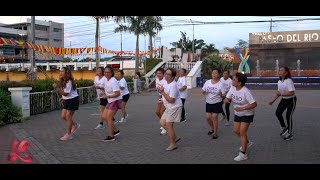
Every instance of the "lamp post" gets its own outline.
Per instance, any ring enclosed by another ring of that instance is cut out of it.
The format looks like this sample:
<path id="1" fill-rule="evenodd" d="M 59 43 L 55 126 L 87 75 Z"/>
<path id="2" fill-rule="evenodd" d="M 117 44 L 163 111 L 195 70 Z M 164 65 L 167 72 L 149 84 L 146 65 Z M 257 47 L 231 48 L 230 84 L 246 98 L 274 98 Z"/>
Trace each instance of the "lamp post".
<path id="1" fill-rule="evenodd" d="M 145 75 L 147 73 L 146 70 L 147 71 L 146 67 L 147 69 L 146 64 L 146 32 L 144 33 L 145 47 L 145 53 L 144 58 L 145 64 Z"/>
<path id="2" fill-rule="evenodd" d="M 122 63 L 122 67 L 121 65 L 123 71 L 123 66 L 124 62 L 123 64 L 122 53 L 122 31 L 120 31 L 121 33 L 121 50 L 120 55 Z"/>
<path id="3" fill-rule="evenodd" d="M 191 18 L 190 20 L 193 26 L 193 35 L 192 48 L 192 59 L 194 59 L 194 24 Z"/>
<path id="4" fill-rule="evenodd" d="M 71 45 L 72 40 L 69 40 L 70 44 L 70 59 L 72 60 Z"/>

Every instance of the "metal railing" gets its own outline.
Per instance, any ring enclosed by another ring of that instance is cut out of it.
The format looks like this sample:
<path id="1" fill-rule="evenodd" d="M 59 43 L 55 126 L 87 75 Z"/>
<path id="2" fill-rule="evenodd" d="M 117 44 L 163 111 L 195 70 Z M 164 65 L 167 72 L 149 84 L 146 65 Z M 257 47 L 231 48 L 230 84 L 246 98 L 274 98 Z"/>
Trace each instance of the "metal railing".
<path id="1" fill-rule="evenodd" d="M 30 115 L 34 115 L 52 111 L 61 109 L 62 105 L 59 101 L 60 97 L 57 93 L 56 91 L 47 91 L 43 92 L 40 92 L 30 93 Z M 90 103 L 96 100 L 97 99 L 96 90 L 90 87 L 82 87 L 77 89 L 79 97 L 79 103 L 82 104 Z"/>

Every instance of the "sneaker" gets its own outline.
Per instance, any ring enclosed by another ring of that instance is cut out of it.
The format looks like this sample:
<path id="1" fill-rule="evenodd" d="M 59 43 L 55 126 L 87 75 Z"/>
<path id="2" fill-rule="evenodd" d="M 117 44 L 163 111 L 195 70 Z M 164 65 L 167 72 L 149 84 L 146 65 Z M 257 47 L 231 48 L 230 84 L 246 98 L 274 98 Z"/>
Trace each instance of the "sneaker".
<path id="1" fill-rule="evenodd" d="M 167 133 L 168 132 L 164 129 L 163 128 L 160 134 L 162 135 L 166 135 Z"/>
<path id="2" fill-rule="evenodd" d="M 180 122 L 186 122 L 186 118 L 182 119 L 181 118 Z"/>
<path id="3" fill-rule="evenodd" d="M 281 136 L 285 137 L 288 133 L 288 129 L 287 128 L 283 129 L 284 130 L 280 133 L 280 137 Z"/>
<path id="4" fill-rule="evenodd" d="M 120 121 L 115 120 L 113 120 L 114 124 L 116 124 Z"/>
<path id="5" fill-rule="evenodd" d="M 93 129 L 97 129 L 95 130 L 99 129 L 104 129 L 105 127 L 106 126 L 102 124 L 98 124 L 98 126 Z"/>
<path id="6" fill-rule="evenodd" d="M 77 125 L 73 125 L 71 130 L 71 134 L 74 134 L 80 126 L 80 124 L 75 124 Z"/>
<path id="7" fill-rule="evenodd" d="M 290 134 L 288 132 L 286 137 L 284 137 L 284 141 L 285 140 L 289 141 L 287 140 L 293 140 L 293 136 Z"/>
<path id="8" fill-rule="evenodd" d="M 253 144 L 253 142 L 249 140 L 249 142 L 247 144 L 247 151 L 249 147 L 250 148 Z M 240 146 L 239 150 L 242 151 L 242 147 Z"/>
<path id="9" fill-rule="evenodd" d="M 102 141 L 107 142 L 111 141 L 115 141 L 115 138 L 113 137 L 107 136 L 107 138 L 102 140 Z"/>
<path id="10" fill-rule="evenodd" d="M 212 139 L 217 139 L 218 137 L 218 135 L 214 133 L 212 135 Z"/>
<path id="11" fill-rule="evenodd" d="M 113 135 L 116 136 L 120 134 L 120 130 L 119 130 L 115 132 L 114 131 Z"/>
<path id="12" fill-rule="evenodd" d="M 206 134 L 210 135 L 214 133 L 214 130 L 210 131 Z"/>
<path id="13" fill-rule="evenodd" d="M 225 124 L 225 126 L 229 126 L 231 124 L 228 120 Z"/>
<path id="14" fill-rule="evenodd" d="M 166 148 L 167 151 L 171 151 L 177 149 L 177 146 L 168 146 L 170 147 Z"/>
<path id="15" fill-rule="evenodd" d="M 73 138 L 72 134 L 70 134 L 66 133 L 63 137 L 60 138 L 60 140 L 65 140 L 63 141 L 68 140 L 74 139 Z"/>
<path id="16" fill-rule="evenodd" d="M 243 154 L 242 152 L 239 152 L 239 155 L 233 159 L 236 161 L 243 161 L 248 159 L 248 158 L 247 154 Z"/>
<path id="17" fill-rule="evenodd" d="M 226 116 L 224 114 L 219 120 L 220 122 L 224 120 L 225 118 L 226 120 Z"/>

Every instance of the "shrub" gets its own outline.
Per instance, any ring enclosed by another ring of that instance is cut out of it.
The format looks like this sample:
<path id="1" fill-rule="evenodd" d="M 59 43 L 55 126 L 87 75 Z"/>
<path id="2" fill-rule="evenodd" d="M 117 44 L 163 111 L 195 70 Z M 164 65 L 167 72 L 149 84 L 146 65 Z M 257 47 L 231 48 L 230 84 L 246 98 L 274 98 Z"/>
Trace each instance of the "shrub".
<path id="1" fill-rule="evenodd" d="M 15 106 L 12 104 L 11 99 L 9 95 L 6 91 L 0 90 L 0 127 L 4 125 L 12 123 L 21 122 L 22 120 L 22 116 L 19 109 Z"/>
<path id="2" fill-rule="evenodd" d="M 147 66 L 146 64 L 147 68 L 146 67 L 148 73 L 150 71 L 159 63 L 162 62 L 162 59 L 151 58 L 147 58 L 147 63 L 146 61 Z"/>
<path id="3" fill-rule="evenodd" d="M 222 58 L 215 55 L 211 55 L 209 56 L 203 60 L 202 67 L 202 77 L 204 77 L 204 79 L 211 79 L 212 69 L 217 68 L 219 69 L 221 73 L 220 75 L 221 77 L 224 70 L 229 70 L 231 66 L 231 63 L 228 61 L 222 59 Z"/>

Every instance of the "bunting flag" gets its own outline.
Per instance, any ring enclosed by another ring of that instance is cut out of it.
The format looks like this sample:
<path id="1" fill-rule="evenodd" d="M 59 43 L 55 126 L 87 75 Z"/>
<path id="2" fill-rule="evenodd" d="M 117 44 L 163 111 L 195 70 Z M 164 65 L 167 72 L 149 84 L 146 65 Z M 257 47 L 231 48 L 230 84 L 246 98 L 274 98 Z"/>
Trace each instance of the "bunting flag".
<path id="1" fill-rule="evenodd" d="M 101 47 L 93 48 L 95 47 L 85 48 L 72 48 L 54 47 L 50 46 L 33 44 L 16 40 L 8 39 L 0 37 L 0 45 L 9 45 L 20 46 L 25 49 L 32 49 L 38 52 L 43 53 L 48 53 L 52 55 L 67 55 L 76 56 L 95 55 L 96 52 L 100 52 L 102 54 L 113 54 L 118 56 L 123 55 L 135 55 L 135 52 L 131 51 L 116 51 L 108 49 Z M 154 49 L 151 53 L 151 51 L 146 52 L 144 51 L 140 51 L 138 55 L 138 57 L 157 53 L 160 49 L 159 47 L 158 49 Z"/>

